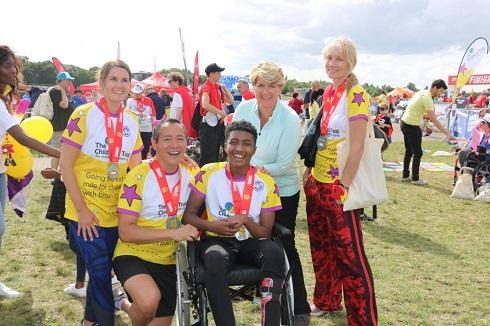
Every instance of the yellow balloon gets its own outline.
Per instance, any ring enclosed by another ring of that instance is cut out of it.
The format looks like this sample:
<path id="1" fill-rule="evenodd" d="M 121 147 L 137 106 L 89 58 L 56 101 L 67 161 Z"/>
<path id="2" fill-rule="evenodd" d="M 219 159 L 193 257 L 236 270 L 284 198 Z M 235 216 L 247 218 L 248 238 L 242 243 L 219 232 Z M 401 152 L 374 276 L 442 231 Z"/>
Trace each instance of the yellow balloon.
<path id="1" fill-rule="evenodd" d="M 12 159 L 7 166 L 7 175 L 11 176 L 11 177 L 19 179 L 23 179 L 32 169 L 33 165 L 33 159 L 30 151 L 23 153 L 12 153 L 11 157 Z"/>
<path id="2" fill-rule="evenodd" d="M 46 144 L 52 137 L 53 133 L 53 129 L 50 121 L 43 117 L 38 116 L 34 116 L 27 119 L 23 121 L 20 125 L 28 135 Z"/>
<path id="3" fill-rule="evenodd" d="M 10 149 L 8 150 L 14 153 L 24 153 L 29 151 L 29 149 L 18 142 L 9 134 L 7 133 L 4 143 L 2 144 L 2 148 L 4 148 L 4 153 L 5 155 L 5 150 Z"/>

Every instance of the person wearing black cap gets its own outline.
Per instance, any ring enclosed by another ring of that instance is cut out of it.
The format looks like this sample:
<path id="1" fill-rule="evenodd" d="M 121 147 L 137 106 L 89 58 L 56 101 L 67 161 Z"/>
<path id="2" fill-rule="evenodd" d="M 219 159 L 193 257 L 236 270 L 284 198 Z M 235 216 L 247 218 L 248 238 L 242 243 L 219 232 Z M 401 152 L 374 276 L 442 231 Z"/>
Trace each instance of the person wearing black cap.
<path id="1" fill-rule="evenodd" d="M 226 68 L 219 67 L 215 62 L 205 67 L 205 71 L 207 78 L 206 82 L 201 87 L 199 95 L 199 99 L 201 110 L 201 115 L 203 118 L 198 131 L 201 144 L 201 155 L 199 165 L 202 166 L 206 164 L 218 161 L 219 147 L 224 139 L 223 119 L 227 116 L 224 110 L 227 104 L 234 104 L 234 98 L 224 85 L 218 83 L 221 76 L 221 72 Z"/>

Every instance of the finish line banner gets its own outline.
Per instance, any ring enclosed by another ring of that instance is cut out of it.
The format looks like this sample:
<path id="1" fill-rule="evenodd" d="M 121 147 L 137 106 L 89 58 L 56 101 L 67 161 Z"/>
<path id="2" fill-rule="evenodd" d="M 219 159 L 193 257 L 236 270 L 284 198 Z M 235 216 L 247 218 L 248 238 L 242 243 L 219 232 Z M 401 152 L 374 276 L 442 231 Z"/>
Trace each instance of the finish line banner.
<path id="1" fill-rule="evenodd" d="M 467 85 L 490 85 L 490 74 L 476 74 L 471 76 L 466 84 Z M 448 85 L 456 85 L 457 76 L 448 76 Z"/>

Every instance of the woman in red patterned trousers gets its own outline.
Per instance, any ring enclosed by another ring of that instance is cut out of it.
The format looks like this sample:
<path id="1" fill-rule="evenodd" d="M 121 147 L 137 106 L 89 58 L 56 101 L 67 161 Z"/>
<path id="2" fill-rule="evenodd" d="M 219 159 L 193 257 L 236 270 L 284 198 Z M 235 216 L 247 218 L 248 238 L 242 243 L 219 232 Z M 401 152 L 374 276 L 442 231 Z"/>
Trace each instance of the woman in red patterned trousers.
<path id="1" fill-rule="evenodd" d="M 327 88 L 324 94 L 322 116 L 315 160 L 312 168 L 306 168 L 304 176 L 304 186 L 307 203 L 306 208 L 313 265 L 316 279 L 312 308 L 312 316 L 320 316 L 326 313 L 341 310 L 342 290 L 349 325 L 377 325 L 377 312 L 372 273 L 364 251 L 360 213 L 355 211 L 343 211 L 343 203 L 348 194 L 348 190 L 356 174 L 364 149 L 364 143 L 369 112 L 369 97 L 366 91 L 361 87 L 352 71 L 356 63 L 356 49 L 351 39 L 342 38 L 331 41 L 324 50 L 325 67 L 327 74 L 332 80 L 333 84 Z M 341 177 L 337 159 L 337 144 L 344 140 L 349 131 L 350 152 Z"/>

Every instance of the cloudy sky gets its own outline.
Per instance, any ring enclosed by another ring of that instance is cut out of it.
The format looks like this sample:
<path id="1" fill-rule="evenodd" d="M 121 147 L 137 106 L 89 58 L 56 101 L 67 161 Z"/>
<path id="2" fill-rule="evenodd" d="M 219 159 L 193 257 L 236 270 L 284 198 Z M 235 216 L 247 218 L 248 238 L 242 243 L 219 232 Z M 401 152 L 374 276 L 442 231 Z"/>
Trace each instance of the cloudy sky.
<path id="1" fill-rule="evenodd" d="M 322 49 L 329 39 L 342 35 L 353 39 L 358 49 L 358 63 L 355 69 L 360 81 L 381 85 L 403 86 L 413 81 L 420 89 L 436 78 L 443 78 L 456 73 L 463 53 L 472 40 L 479 36 L 490 38 L 490 1 L 486 0 L 282 0 L 157 1 L 141 0 L 127 2 L 107 0 L 61 1 L 24 0 L 9 15 L 3 10 L 0 33 L 0 43 L 9 44 L 19 55 L 24 55 L 35 61 L 48 60 L 54 55 L 64 63 L 87 68 L 100 65 L 116 57 L 117 41 L 121 43 L 121 58 L 129 64 L 133 71 L 152 71 L 155 59 L 157 69 L 183 66 L 178 27 L 183 31 L 188 69 L 192 69 L 196 50 L 199 50 L 201 73 L 208 63 L 215 62 L 226 68 L 225 74 L 247 75 L 255 63 L 265 60 L 270 60 L 282 66 L 287 76 L 301 80 L 326 79 L 321 56 Z M 477 69 L 476 73 L 490 73 L 490 55 Z"/>

